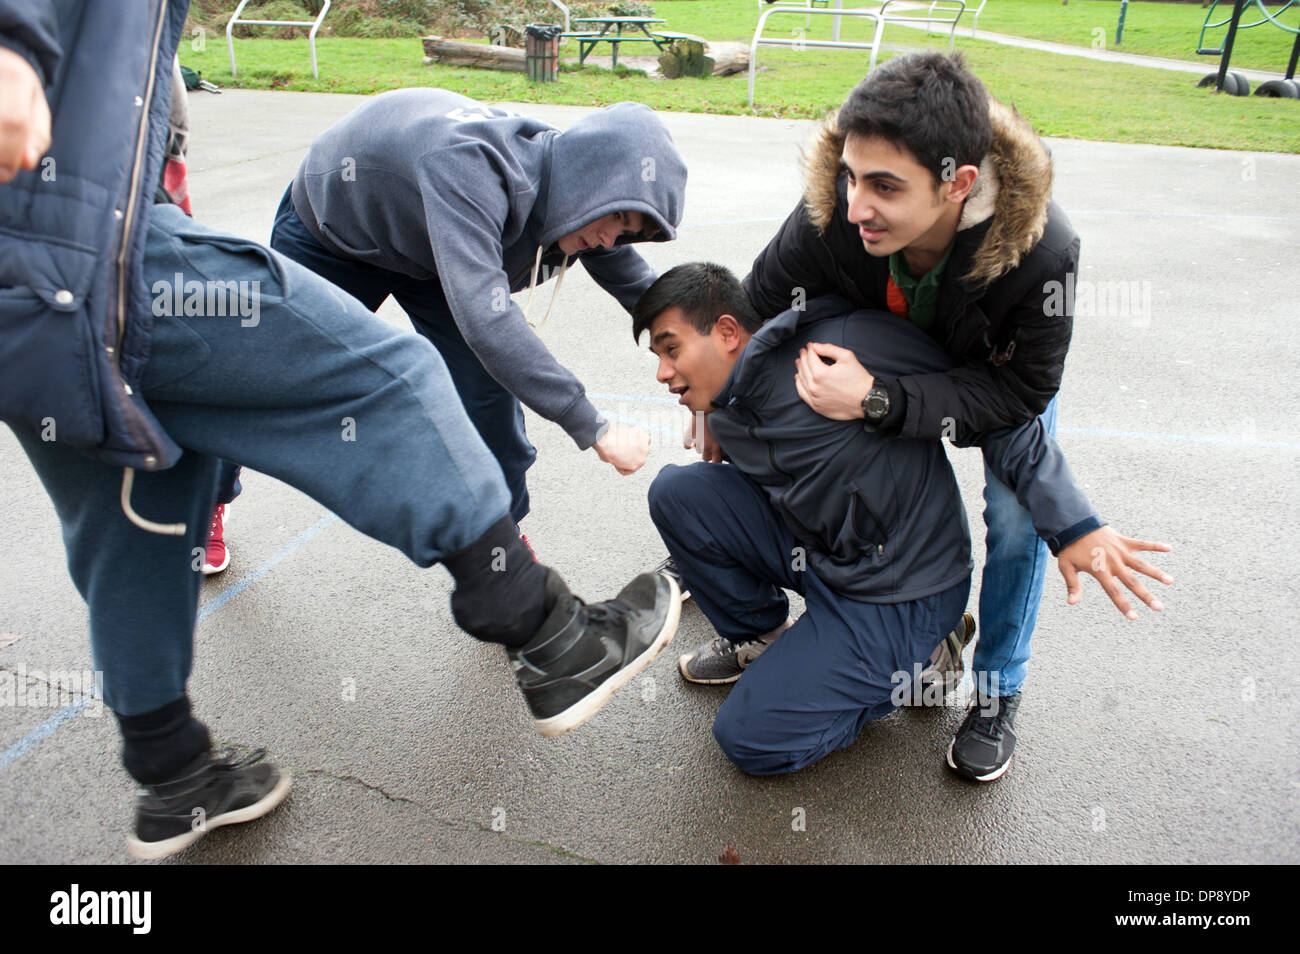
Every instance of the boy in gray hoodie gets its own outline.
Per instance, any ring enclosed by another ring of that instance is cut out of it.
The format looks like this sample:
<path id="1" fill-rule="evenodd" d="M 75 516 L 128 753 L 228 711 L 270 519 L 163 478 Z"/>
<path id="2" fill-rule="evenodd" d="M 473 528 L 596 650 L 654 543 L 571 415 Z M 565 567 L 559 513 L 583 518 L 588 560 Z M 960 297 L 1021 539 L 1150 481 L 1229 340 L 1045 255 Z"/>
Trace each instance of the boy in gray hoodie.
<path id="1" fill-rule="evenodd" d="M 563 130 L 441 89 L 406 89 L 377 96 L 331 127 L 313 143 L 277 213 L 271 246 L 313 270 L 375 310 L 392 294 L 407 312 L 416 330 L 439 349 L 472 422 L 502 467 L 511 496 L 511 514 L 518 523 L 530 510 L 525 475 L 537 455 L 526 435 L 520 402 L 564 428 L 580 449 L 594 447 L 599 457 L 626 475 L 643 465 L 650 440 L 644 432 L 610 426 L 586 397 L 582 383 L 550 354 L 509 294 L 528 288 L 530 306 L 535 285 L 557 273 L 556 296 L 566 270 L 575 260 L 629 312 L 657 275 L 629 243 L 672 240 L 683 209 L 686 169 L 664 124 L 644 105 L 620 102 Z"/>

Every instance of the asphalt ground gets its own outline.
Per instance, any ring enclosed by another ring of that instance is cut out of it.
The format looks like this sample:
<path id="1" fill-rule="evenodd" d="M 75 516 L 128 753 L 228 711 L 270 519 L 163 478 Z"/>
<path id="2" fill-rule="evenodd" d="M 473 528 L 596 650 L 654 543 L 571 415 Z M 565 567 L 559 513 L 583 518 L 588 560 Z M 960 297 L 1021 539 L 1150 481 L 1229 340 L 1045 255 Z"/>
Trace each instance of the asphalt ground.
<path id="1" fill-rule="evenodd" d="M 1177 579 L 1159 592 L 1167 609 L 1126 622 L 1089 578 L 1081 605 L 1067 607 L 1062 580 L 1050 569 L 1010 773 L 992 785 L 967 784 L 944 766 L 943 753 L 964 712 L 958 707 L 902 711 L 867 726 L 855 744 L 794 775 L 754 779 L 733 768 L 711 739 L 711 718 L 728 690 L 683 684 L 675 656 L 713 635 L 692 603 L 669 650 L 580 730 L 550 742 L 534 733 L 500 649 L 470 640 L 451 623 L 446 572 L 419 569 L 276 480 L 247 471 L 227 536 L 234 560 L 204 587 L 191 696 L 219 743 L 266 748 L 295 778 L 290 800 L 267 819 L 213 833 L 174 860 L 186 863 L 371 862 L 712 862 L 730 844 L 743 862 L 1294 862 L 1300 859 L 1300 711 L 1295 528 L 1300 522 L 1296 374 L 1300 156 L 1052 140 L 1057 194 L 1083 238 L 1080 308 L 1060 396 L 1060 441 L 1100 512 L 1123 532 L 1175 546 L 1153 560 Z M 540 556 L 589 599 L 605 599 L 665 553 L 647 514 L 645 491 L 660 466 L 692 460 L 677 438 L 678 415 L 619 307 L 576 268 L 543 337 L 609 415 L 653 427 L 654 449 L 642 472 L 622 478 L 550 423 L 530 415 L 529 431 L 541 455 L 530 476 L 534 512 L 523 525 Z M 119 763 L 116 721 L 96 703 L 0 707 L 0 862 L 123 862 L 134 788 Z M 691 169 L 686 216 L 677 241 L 644 249 L 655 268 L 708 258 L 743 273 L 798 198 L 797 152 L 813 127 L 805 121 L 662 113 Z M 192 95 L 191 188 L 199 221 L 266 241 L 279 198 L 312 137 L 359 102 L 360 97 L 235 91 Z M 0 522 L 0 677 L 27 668 L 28 701 L 39 699 L 38 674 L 91 668 L 85 608 L 69 582 L 53 508 L 9 432 L 0 428 L 0 474 L 6 502 Z M 974 608 L 983 555 L 979 453 L 950 449 L 976 540 Z M 518 106 L 563 128 L 585 114 L 584 108 Z M 401 328 L 407 319 L 390 301 L 380 316 Z"/>

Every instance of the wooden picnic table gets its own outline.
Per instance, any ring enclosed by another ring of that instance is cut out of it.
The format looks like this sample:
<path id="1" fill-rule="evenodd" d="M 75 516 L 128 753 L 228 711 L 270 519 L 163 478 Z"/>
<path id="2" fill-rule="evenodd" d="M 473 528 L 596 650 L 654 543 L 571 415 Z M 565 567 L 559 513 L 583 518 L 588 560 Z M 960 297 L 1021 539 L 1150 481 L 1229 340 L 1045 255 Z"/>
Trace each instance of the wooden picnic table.
<path id="1" fill-rule="evenodd" d="M 630 42 L 634 43 L 647 42 L 653 43 L 657 50 L 662 50 L 668 40 L 658 37 L 648 29 L 649 25 L 667 22 L 661 18 L 614 16 L 575 18 L 571 23 L 599 25 L 599 30 L 565 33 L 562 37 L 577 39 L 579 44 L 579 65 L 583 64 L 597 44 L 604 42 L 612 45 L 612 66 L 616 68 L 619 44 Z M 610 36 L 610 29 L 617 31 Z M 635 35 L 639 31 L 643 36 Z"/>

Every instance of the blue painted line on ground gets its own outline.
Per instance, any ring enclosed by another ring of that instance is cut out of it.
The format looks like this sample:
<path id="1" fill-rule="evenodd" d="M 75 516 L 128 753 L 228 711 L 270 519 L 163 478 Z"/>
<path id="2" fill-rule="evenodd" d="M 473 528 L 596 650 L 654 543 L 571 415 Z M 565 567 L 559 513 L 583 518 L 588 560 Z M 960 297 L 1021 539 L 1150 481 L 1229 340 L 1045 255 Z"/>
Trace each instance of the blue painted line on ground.
<path id="1" fill-rule="evenodd" d="M 683 417 L 682 429 L 668 429 L 640 418 L 602 409 L 596 408 L 612 422 L 631 427 L 639 427 L 665 440 L 675 441 L 680 449 L 686 421 Z"/>
<path id="2" fill-rule="evenodd" d="M 1190 435 L 1155 432 L 1138 432 L 1109 429 L 1058 427 L 1058 433 L 1075 436 L 1099 437 L 1147 440 L 1184 443 L 1195 443 L 1219 446 L 1231 446 L 1270 449 L 1300 450 L 1300 443 L 1283 441 L 1249 440 L 1210 435 Z M 664 404 L 677 404 L 677 399 L 652 396 L 609 394 L 589 392 L 589 398 L 604 400 L 614 400 L 631 403 Z M 635 423 L 625 415 L 616 415 L 629 424 Z M 645 426 L 639 423 L 635 426 Z"/>
<path id="3" fill-rule="evenodd" d="M 89 696 L 80 701 L 65 707 L 11 746 L 0 757 L 0 772 L 36 744 L 53 733 L 83 710 L 92 701 Z"/>
<path id="4" fill-rule="evenodd" d="M 680 405 L 677 397 L 630 395 L 588 392 L 589 399 L 611 401 L 623 401 L 641 403 L 650 403 Z"/>
<path id="5" fill-rule="evenodd" d="M 1294 216 L 1285 216 L 1254 214 L 1235 214 L 1219 212 L 1202 213 L 1194 212 L 1168 211 L 1126 210 L 1089 209 L 1085 210 L 1067 210 L 1067 215 L 1117 215 L 1151 217 L 1194 217 L 1201 218 L 1258 220 L 1295 222 Z"/>
<path id="6" fill-rule="evenodd" d="M 1273 441 L 1247 440 L 1208 435 L 1184 435 L 1155 432 L 1135 432 L 1105 429 L 1076 428 L 1058 427 L 1058 432 L 1063 434 L 1149 440 L 1185 443 L 1199 443 L 1213 445 L 1279 449 L 1300 450 L 1300 443 Z"/>
<path id="7" fill-rule="evenodd" d="M 200 607 L 195 624 L 209 617 L 237 595 L 265 576 L 277 565 L 295 552 L 316 535 L 339 519 L 337 515 L 330 513 L 312 526 L 303 531 L 282 549 L 267 559 L 264 563 Z"/>
<path id="8" fill-rule="evenodd" d="M 233 598 L 265 576 L 277 565 L 299 549 L 317 534 L 339 520 L 338 516 L 331 513 L 302 532 L 283 548 L 271 556 L 258 567 L 199 608 L 195 625 L 212 615 Z M 0 758 L 0 772 L 36 744 L 51 735 L 81 711 L 92 700 L 88 697 L 61 710 L 8 748 Z"/>

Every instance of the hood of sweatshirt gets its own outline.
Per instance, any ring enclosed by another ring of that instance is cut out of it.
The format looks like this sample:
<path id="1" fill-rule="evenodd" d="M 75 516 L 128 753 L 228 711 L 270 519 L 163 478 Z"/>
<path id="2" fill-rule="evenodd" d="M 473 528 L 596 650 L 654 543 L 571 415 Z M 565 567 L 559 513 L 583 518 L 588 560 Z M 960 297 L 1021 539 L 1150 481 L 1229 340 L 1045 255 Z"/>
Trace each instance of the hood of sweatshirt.
<path id="1" fill-rule="evenodd" d="M 544 188 L 534 212 L 538 238 L 544 247 L 608 214 L 621 211 L 638 211 L 646 218 L 648 235 L 619 237 L 617 245 L 635 241 L 668 241 L 674 239 L 683 211 L 687 170 L 667 128 L 652 110 L 642 104 L 623 102 L 605 108 L 550 138 L 549 166 L 544 179 Z"/>

